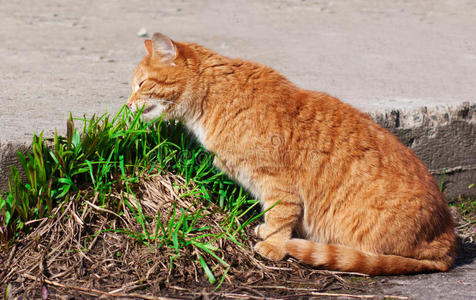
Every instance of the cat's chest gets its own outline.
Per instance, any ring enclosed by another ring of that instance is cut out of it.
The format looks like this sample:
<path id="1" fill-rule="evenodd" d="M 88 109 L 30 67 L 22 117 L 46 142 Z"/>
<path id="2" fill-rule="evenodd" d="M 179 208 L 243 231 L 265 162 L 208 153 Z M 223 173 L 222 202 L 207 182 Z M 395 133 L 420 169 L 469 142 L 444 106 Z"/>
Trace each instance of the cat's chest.
<path id="1" fill-rule="evenodd" d="M 200 121 L 196 120 L 198 121 L 190 121 L 185 123 L 186 127 L 193 133 L 196 138 L 204 147 L 208 149 L 206 142 L 206 132 Z"/>
<path id="2" fill-rule="evenodd" d="M 220 152 L 216 154 L 214 162 L 215 166 L 226 173 L 237 182 L 244 188 L 252 193 L 255 197 L 260 198 L 262 196 L 257 183 L 254 178 L 252 170 L 250 166 L 243 162 L 243 160 L 233 156 L 228 153 L 224 153 L 220 157 Z"/>
<path id="3" fill-rule="evenodd" d="M 255 185 L 251 175 L 251 172 L 245 168 L 241 167 L 237 167 L 233 175 L 240 184 L 240 185 L 246 189 L 251 191 L 254 193 L 256 193 L 255 189 Z"/>
<path id="4" fill-rule="evenodd" d="M 200 143 L 209 151 L 216 155 L 214 162 L 214 165 L 226 173 L 236 181 L 244 188 L 252 193 L 255 197 L 260 197 L 261 195 L 253 176 L 253 172 L 252 155 L 235 144 L 228 141 L 223 141 L 213 136 L 208 136 L 208 132 L 200 121 L 188 122 L 186 124 L 187 128 L 191 131 Z"/>

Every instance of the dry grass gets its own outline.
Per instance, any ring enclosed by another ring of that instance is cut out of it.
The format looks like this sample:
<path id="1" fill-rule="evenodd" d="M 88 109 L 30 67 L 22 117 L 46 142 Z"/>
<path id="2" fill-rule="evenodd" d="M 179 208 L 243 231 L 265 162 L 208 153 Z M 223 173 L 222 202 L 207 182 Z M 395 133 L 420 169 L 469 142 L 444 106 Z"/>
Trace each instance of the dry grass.
<path id="1" fill-rule="evenodd" d="M 86 298 L 99 296 L 108 297 L 128 297 L 150 299 L 160 296 L 167 297 L 195 298 L 199 296 L 237 298 L 262 298 L 266 296 L 311 295 L 321 292 L 331 295 L 334 290 L 356 293 L 363 292 L 346 282 L 342 274 L 313 269 L 302 265 L 292 259 L 277 263 L 270 262 L 258 257 L 250 250 L 254 240 L 236 234 L 236 239 L 242 246 L 225 238 L 218 239 L 211 244 L 220 249 L 217 253 L 230 267 L 220 288 L 215 291 L 215 286 L 208 282 L 199 263 L 199 254 L 196 247 L 184 247 L 178 257 L 171 262 L 171 257 L 177 256 L 177 251 L 171 246 L 140 242 L 134 234 L 143 231 L 130 209 L 123 208 L 124 214 L 120 215 L 109 209 L 100 208 L 90 190 L 82 192 L 82 199 L 71 199 L 55 208 L 51 217 L 39 220 L 36 229 L 24 237 L 6 253 L 0 254 L 0 260 L 5 267 L 0 275 L 0 288 L 5 292 L 7 283 L 11 283 L 11 293 L 13 297 L 41 298 L 46 292 L 50 297 L 70 296 Z M 198 219 L 195 227 L 208 228 L 209 233 L 220 235 L 223 231 L 221 224 L 227 216 L 212 204 L 205 205 L 202 199 L 191 196 L 182 197 L 191 189 L 186 189 L 184 179 L 171 173 L 144 178 L 134 187 L 144 215 L 152 217 L 147 225 L 148 232 L 154 232 L 159 211 L 165 224 L 171 217 L 172 206 L 176 206 L 176 218 L 181 214 L 180 209 L 191 211 L 201 210 L 203 217 Z M 217 278 L 226 272 L 226 268 L 210 255 L 206 260 Z M 121 186 L 111 196 L 122 205 L 127 205 L 121 199 Z M 138 208 L 138 202 L 130 200 L 130 204 Z"/>
<path id="2" fill-rule="evenodd" d="M 465 216 L 462 215 L 461 210 L 458 206 L 451 206 L 451 211 L 456 224 L 456 231 L 461 240 L 463 245 L 471 245 L 476 244 L 476 213 L 474 212 L 467 213 Z"/>

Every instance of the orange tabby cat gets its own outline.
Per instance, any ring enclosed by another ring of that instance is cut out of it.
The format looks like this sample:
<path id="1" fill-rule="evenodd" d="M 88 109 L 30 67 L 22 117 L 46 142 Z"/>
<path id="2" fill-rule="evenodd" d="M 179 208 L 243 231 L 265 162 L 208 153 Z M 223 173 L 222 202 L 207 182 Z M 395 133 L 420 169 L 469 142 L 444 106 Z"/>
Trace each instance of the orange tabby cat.
<path id="1" fill-rule="evenodd" d="M 255 245 L 255 249 L 260 255 L 277 261 L 289 254 L 307 263 L 333 270 L 352 271 L 370 274 L 401 274 L 434 271 L 447 271 L 452 265 L 455 254 L 455 237 L 453 221 L 446 204 L 434 180 L 420 160 L 395 137 L 356 109 L 324 93 L 300 89 L 274 70 L 258 63 L 224 57 L 199 45 L 176 42 L 157 32 L 145 44 L 148 54 L 137 67 L 132 78 L 133 93 L 129 100 L 129 106 L 133 109 L 144 106 L 143 117 L 151 120 L 163 114 L 164 118 L 181 120 L 204 146 L 216 155 L 215 164 L 261 200 L 264 210 L 279 203 L 265 214 L 265 222 L 255 229 L 257 236 L 263 240 Z M 304 239 L 292 238 L 292 233 Z"/>

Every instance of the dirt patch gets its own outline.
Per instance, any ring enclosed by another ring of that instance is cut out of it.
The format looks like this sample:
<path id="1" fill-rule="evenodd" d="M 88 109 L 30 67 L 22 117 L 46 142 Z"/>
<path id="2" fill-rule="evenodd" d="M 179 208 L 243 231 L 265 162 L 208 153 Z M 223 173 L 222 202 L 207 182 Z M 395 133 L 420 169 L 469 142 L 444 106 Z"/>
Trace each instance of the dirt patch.
<path id="1" fill-rule="evenodd" d="M 7 299 L 20 298 L 64 298 L 125 297 L 151 299 L 158 297 L 202 298 L 256 298 L 275 297 L 284 298 L 345 295 L 349 296 L 361 294 L 375 286 L 375 281 L 365 276 L 324 271 L 305 266 L 290 258 L 285 261 L 274 263 L 257 256 L 250 250 L 255 241 L 251 233 L 233 235 L 234 240 L 223 231 L 223 225 L 228 215 L 214 205 L 190 194 L 183 178 L 170 174 L 162 174 L 143 179 L 133 187 L 138 200 L 124 201 L 120 191 L 125 189 L 119 184 L 111 194 L 106 205 L 100 205 L 92 190 L 88 189 L 55 208 L 50 218 L 40 219 L 32 232 L 19 238 L 18 243 L 0 254 L 0 262 L 4 267 L 0 274 L 0 290 L 8 292 Z M 181 218 L 184 213 L 198 211 L 202 217 L 195 219 L 193 227 L 204 230 L 191 231 L 185 239 L 171 238 L 169 243 L 147 236 L 144 232 L 157 235 L 174 233 L 163 226 Z M 195 239 L 201 243 L 216 247 L 218 259 L 211 254 L 189 244 L 181 244 Z M 209 283 L 200 259 L 204 260 L 218 281 L 213 284 Z M 121 215 L 115 212 L 114 206 L 124 206 L 120 209 Z M 138 222 L 141 210 L 144 217 L 144 222 Z M 222 278 L 221 287 L 216 288 Z"/>

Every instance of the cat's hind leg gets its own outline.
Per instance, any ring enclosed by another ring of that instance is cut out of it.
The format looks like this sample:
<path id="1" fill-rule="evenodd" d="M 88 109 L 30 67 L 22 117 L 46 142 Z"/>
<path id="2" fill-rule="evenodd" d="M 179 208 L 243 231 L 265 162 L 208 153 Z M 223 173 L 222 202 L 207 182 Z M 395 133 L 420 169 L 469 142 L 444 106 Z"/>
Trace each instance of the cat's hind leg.
<path id="1" fill-rule="evenodd" d="M 267 195 L 263 209 L 265 210 L 269 209 L 265 214 L 265 223 L 258 225 L 255 229 L 256 236 L 264 240 L 256 244 L 254 248 L 256 252 L 265 257 L 274 261 L 281 260 L 287 254 L 285 248 L 286 243 L 291 237 L 293 230 L 302 214 L 302 208 L 300 198 L 288 193 L 280 192 Z"/>

